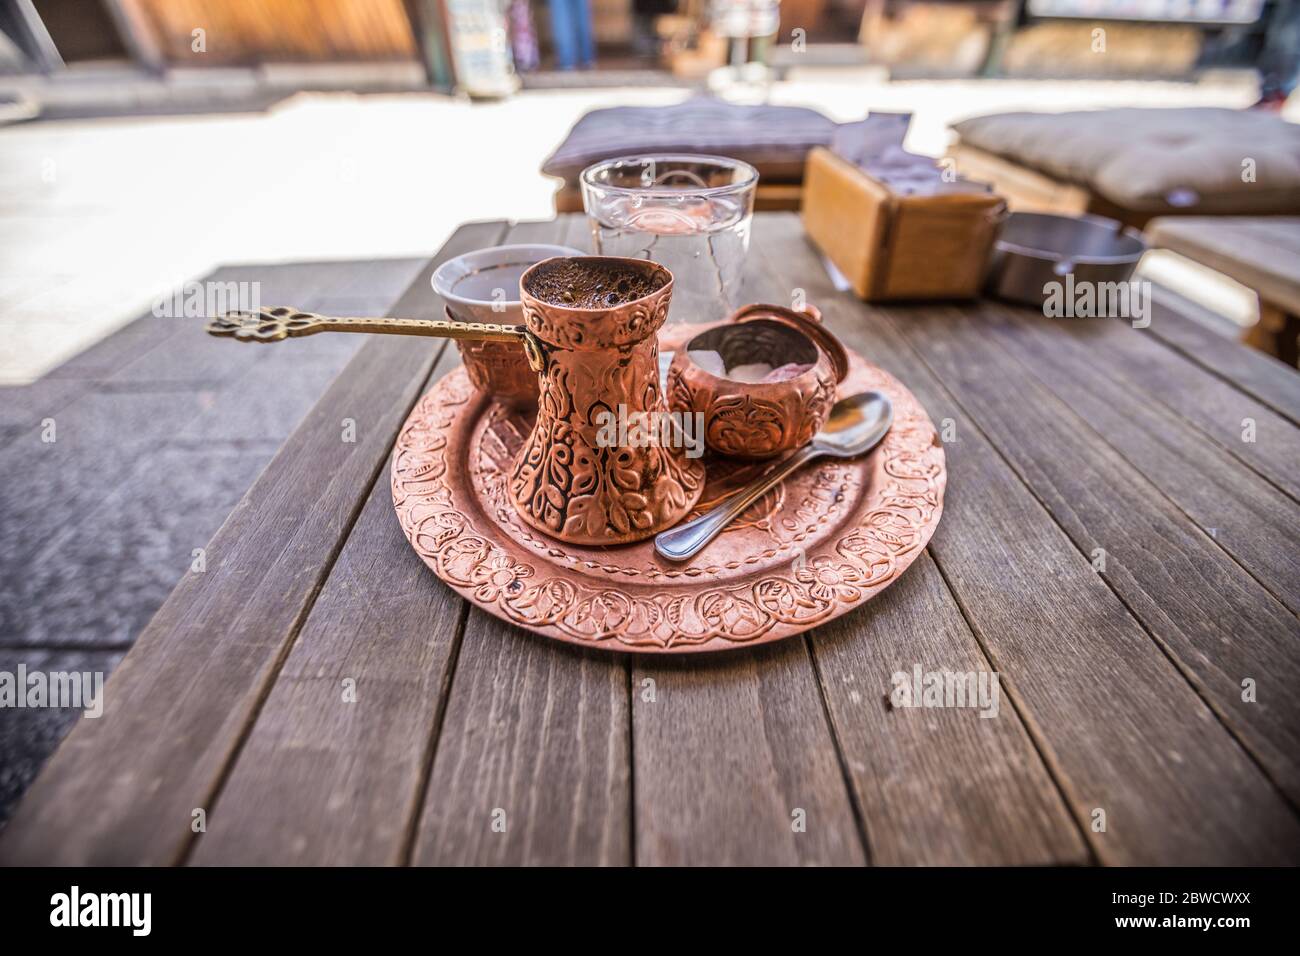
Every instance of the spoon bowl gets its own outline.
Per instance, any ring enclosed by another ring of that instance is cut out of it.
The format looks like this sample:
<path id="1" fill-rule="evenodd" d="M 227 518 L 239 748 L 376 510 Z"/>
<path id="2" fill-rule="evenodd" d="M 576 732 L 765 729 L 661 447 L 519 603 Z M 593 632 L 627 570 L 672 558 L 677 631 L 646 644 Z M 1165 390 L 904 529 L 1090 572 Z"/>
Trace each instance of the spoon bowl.
<path id="1" fill-rule="evenodd" d="M 821 448 L 820 454 L 838 457 L 854 457 L 869 450 L 882 439 L 892 425 L 893 412 L 892 404 L 887 396 L 877 391 L 868 391 L 844 398 L 834 405 L 825 425 L 812 439 L 809 446 Z"/>

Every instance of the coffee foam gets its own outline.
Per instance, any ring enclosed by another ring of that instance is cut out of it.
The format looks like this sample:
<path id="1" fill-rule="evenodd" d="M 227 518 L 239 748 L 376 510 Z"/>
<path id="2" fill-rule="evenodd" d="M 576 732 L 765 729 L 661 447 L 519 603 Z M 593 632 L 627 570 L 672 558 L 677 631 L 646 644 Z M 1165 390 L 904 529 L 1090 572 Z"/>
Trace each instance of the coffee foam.
<path id="1" fill-rule="evenodd" d="M 610 262 L 597 259 L 560 259 L 540 267 L 524 280 L 528 294 L 550 305 L 576 309 L 608 309 L 644 298 L 666 285 L 667 280 L 662 272 L 651 272 L 618 262 Z"/>

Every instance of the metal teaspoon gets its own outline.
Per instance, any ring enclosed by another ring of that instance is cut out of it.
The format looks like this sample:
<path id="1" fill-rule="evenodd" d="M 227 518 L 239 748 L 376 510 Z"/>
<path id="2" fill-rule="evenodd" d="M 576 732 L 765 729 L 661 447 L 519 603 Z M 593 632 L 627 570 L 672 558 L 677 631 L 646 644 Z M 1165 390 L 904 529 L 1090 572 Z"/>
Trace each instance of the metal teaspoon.
<path id="1" fill-rule="evenodd" d="M 825 425 L 808 444 L 799 449 L 768 472 L 700 516 L 661 533 L 654 538 L 656 551 L 663 557 L 675 561 L 686 560 L 699 552 L 730 523 L 771 488 L 811 460 L 824 456 L 848 458 L 864 454 L 882 440 L 892 426 L 893 410 L 889 398 L 880 392 L 869 391 L 844 398 L 835 404 Z"/>

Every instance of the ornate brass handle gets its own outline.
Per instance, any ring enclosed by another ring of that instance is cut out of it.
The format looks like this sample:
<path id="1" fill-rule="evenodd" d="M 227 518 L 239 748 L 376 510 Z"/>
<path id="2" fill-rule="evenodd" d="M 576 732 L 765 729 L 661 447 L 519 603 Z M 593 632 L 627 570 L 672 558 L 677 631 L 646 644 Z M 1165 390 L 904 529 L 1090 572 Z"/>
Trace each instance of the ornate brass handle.
<path id="1" fill-rule="evenodd" d="M 482 340 L 516 342 L 521 344 L 534 371 L 542 371 L 545 353 L 541 342 L 523 326 L 459 321 L 448 319 L 409 319 L 374 317 L 330 317 L 285 307 L 270 307 L 254 312 L 230 312 L 209 321 L 204 328 L 214 336 L 231 336 L 240 341 L 266 343 L 324 332 L 352 332 L 431 336 L 464 340 Z"/>

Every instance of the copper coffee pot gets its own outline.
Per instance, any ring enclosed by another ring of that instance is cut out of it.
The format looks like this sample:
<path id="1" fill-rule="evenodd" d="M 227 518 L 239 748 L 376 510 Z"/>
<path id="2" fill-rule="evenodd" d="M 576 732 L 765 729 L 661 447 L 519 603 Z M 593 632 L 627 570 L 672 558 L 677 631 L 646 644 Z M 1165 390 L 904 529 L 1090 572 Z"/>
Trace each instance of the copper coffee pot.
<path id="1" fill-rule="evenodd" d="M 695 504 L 704 486 L 704 467 L 700 460 L 687 458 L 672 429 L 660 428 L 657 441 L 647 444 L 610 444 L 607 427 L 612 418 L 626 422 L 669 421 L 667 405 L 660 387 L 657 332 L 667 318 L 673 283 L 672 273 L 659 264 L 641 259 L 592 256 L 548 259 L 531 267 L 520 279 L 525 328 L 542 342 L 547 361 L 541 374 L 537 422 L 518 456 L 509 487 L 519 515 L 532 526 L 571 543 L 609 545 L 641 540 L 677 523 Z"/>
<path id="2" fill-rule="evenodd" d="M 209 334 L 265 343 L 327 331 L 421 335 L 456 339 L 519 343 L 540 380 L 537 423 L 520 451 L 510 481 L 511 495 L 520 517 L 535 528 L 569 543 L 611 545 L 641 540 L 677 523 L 695 505 L 704 484 L 703 463 L 689 458 L 669 426 L 658 430 L 655 442 L 620 445 L 609 441 L 611 419 L 645 421 L 657 415 L 666 423 L 668 409 L 659 385 L 657 331 L 666 320 L 673 281 L 668 269 L 645 260 L 587 256 L 548 259 L 529 268 L 520 280 L 525 325 L 417 319 L 329 317 L 284 307 L 230 313 L 207 323 Z"/>

